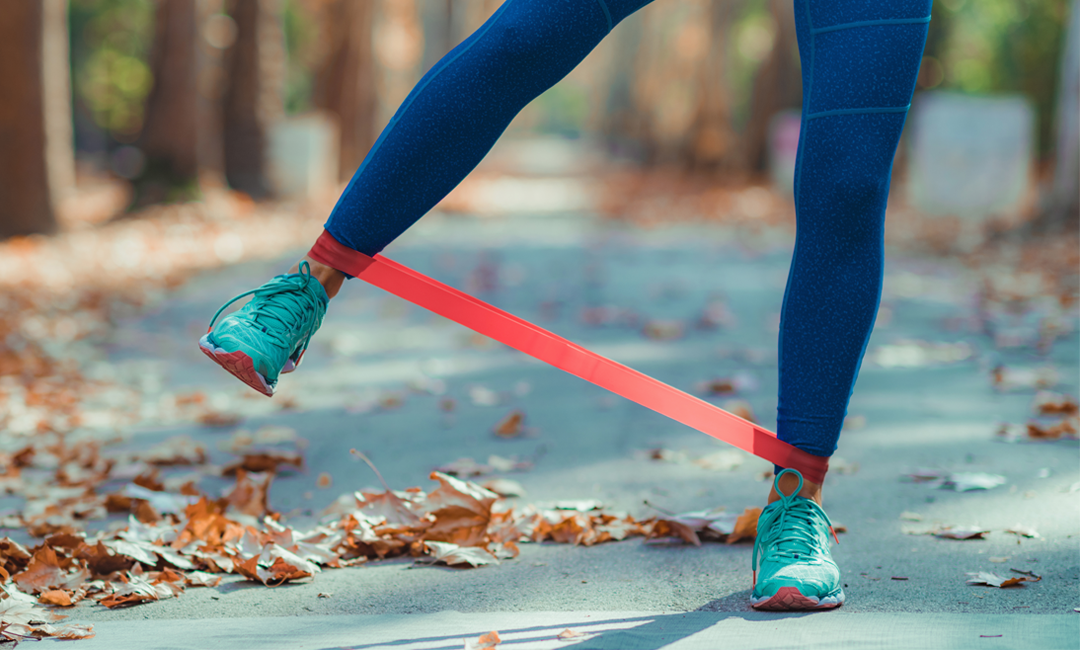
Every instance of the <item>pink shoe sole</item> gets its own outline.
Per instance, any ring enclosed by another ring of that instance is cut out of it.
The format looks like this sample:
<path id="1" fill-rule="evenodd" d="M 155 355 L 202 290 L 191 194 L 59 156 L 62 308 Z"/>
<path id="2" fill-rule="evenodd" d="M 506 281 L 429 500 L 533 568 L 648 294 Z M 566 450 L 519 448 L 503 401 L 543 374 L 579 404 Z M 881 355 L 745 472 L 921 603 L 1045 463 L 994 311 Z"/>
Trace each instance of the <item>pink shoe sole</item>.
<path id="1" fill-rule="evenodd" d="M 204 354 L 210 358 L 227 371 L 255 390 L 269 397 L 273 396 L 274 390 L 254 368 L 252 359 L 242 351 L 238 351 L 230 353 L 221 348 L 216 348 L 204 338 L 200 343 L 200 348 Z"/>
<path id="2" fill-rule="evenodd" d="M 821 599 L 805 596 L 795 587 L 781 587 L 776 594 L 769 598 L 760 602 L 752 603 L 752 608 L 757 609 L 775 611 L 829 609 L 837 607 L 842 604 L 843 600 L 842 592 L 835 596 L 831 596 Z"/>

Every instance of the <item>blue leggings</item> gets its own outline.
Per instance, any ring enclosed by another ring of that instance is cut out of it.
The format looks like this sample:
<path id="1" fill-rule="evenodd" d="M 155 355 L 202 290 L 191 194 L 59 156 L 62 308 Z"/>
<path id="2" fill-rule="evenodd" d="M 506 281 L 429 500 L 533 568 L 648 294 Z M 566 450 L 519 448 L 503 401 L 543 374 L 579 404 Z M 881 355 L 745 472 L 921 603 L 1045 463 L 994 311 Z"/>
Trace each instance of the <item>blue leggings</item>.
<path id="1" fill-rule="evenodd" d="M 892 163 L 912 95 L 928 28 L 931 0 L 794 0 L 803 80 L 802 124 L 795 175 L 797 235 L 781 313 L 777 431 L 780 438 L 816 456 L 832 456 L 879 305 L 883 268 L 884 220 Z M 448 194 L 480 162 L 522 108 L 569 73 L 620 21 L 652 0 L 507 0 L 482 26 L 431 68 L 405 99 L 360 166 L 324 226 L 340 242 L 369 256 L 379 252 Z"/>

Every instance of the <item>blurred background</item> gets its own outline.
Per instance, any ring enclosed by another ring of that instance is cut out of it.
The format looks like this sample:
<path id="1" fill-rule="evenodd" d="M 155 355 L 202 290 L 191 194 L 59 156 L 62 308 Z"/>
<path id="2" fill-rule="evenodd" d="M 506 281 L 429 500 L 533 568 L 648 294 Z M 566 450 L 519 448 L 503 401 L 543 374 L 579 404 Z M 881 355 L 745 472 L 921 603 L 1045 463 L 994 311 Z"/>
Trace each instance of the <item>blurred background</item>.
<path id="1" fill-rule="evenodd" d="M 6 90 L 0 102 L 0 238 L 46 234 L 156 213 L 154 206 L 179 204 L 228 218 L 276 201 L 322 201 L 320 220 L 409 91 L 426 71 L 495 12 L 500 0 L 46 0 L 14 3 L 0 24 L 0 77 Z M 533 172 L 550 174 L 588 154 L 592 207 L 610 217 L 649 221 L 731 218 L 733 192 L 755 187 L 760 210 L 790 223 L 794 214 L 782 201 L 790 191 L 802 93 L 791 0 L 657 0 L 620 24 L 572 74 L 526 107 L 503 137 L 548 143 L 518 156 L 540 161 Z M 1064 0 L 939 0 L 935 4 L 914 104 L 896 163 L 890 207 L 927 217 L 920 230 L 971 243 L 991 232 L 1076 229 L 1078 186 L 1077 2 Z M 469 212 L 498 211 L 513 188 L 493 182 L 507 171 L 495 154 L 439 208 Z M 566 206 L 583 205 L 572 187 L 550 187 L 541 194 Z M 643 208 L 651 195 L 668 196 L 673 205 L 662 211 Z"/>

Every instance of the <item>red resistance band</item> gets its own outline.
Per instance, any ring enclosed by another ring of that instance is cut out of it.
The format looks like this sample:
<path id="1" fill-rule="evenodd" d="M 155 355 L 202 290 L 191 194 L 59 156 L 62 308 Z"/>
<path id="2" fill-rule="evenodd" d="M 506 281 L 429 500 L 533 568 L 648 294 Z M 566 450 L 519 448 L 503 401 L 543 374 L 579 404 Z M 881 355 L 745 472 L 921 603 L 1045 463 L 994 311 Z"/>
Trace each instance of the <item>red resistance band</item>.
<path id="1" fill-rule="evenodd" d="M 500 309 L 379 255 L 371 257 L 342 245 L 325 230 L 308 254 L 311 259 L 358 278 L 435 313 L 704 433 L 735 446 L 782 467 L 798 469 L 808 481 L 821 484 L 827 471 L 829 458 L 810 454 L 778 439 L 776 434 L 702 400 L 637 371 L 599 355 Z"/>

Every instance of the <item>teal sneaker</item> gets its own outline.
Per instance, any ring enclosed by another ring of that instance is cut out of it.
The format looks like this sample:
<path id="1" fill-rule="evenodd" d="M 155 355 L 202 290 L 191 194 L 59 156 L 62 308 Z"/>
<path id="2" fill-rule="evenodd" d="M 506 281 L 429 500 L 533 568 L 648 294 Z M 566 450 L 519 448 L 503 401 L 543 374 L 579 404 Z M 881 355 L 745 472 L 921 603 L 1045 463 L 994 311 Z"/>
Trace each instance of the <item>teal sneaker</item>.
<path id="1" fill-rule="evenodd" d="M 751 596 L 752 608 L 768 610 L 802 610 L 835 608 L 844 602 L 839 570 L 830 553 L 829 533 L 839 543 L 828 517 L 814 500 L 796 496 L 803 485 L 803 478 L 797 470 L 785 469 L 776 475 L 774 485 L 781 499 L 764 508 L 759 518 L 753 554 L 754 586 Z M 779 478 L 788 473 L 795 473 L 799 479 L 798 486 L 792 495 L 785 495 L 779 489 Z"/>
<path id="2" fill-rule="evenodd" d="M 249 386 L 268 396 L 273 396 L 279 374 L 293 371 L 299 364 L 312 336 L 322 323 L 329 299 L 320 282 L 311 275 L 309 262 L 300 263 L 299 273 L 279 275 L 257 289 L 240 294 L 222 306 L 214 316 L 207 333 L 199 341 L 200 348 L 206 355 Z M 248 295 L 253 295 L 252 299 L 240 309 L 226 317 L 214 329 L 214 323 L 228 305 Z"/>

